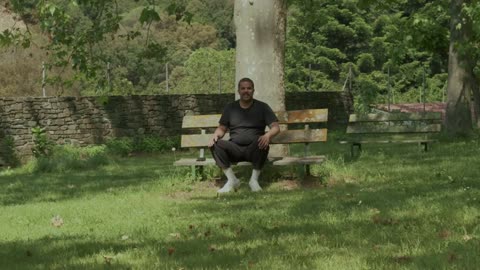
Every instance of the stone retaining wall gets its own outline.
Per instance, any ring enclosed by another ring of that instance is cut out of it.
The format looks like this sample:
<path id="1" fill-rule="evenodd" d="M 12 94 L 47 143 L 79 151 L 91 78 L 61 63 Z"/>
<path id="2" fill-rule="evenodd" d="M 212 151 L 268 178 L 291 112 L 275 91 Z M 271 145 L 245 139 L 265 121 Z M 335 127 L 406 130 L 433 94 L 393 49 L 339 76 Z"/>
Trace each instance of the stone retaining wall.
<path id="1" fill-rule="evenodd" d="M 20 157 L 31 155 L 32 139 L 31 128 L 38 126 L 45 128 L 49 138 L 59 144 L 70 143 L 85 145 L 104 143 L 107 138 L 129 136 L 133 136 L 139 132 L 164 136 L 178 135 L 181 131 L 181 124 L 183 116 L 187 114 L 207 114 L 220 113 L 225 105 L 234 99 L 234 94 L 217 94 L 215 95 L 173 95 L 139 96 L 112 96 L 107 98 L 89 97 L 54 97 L 0 98 L 0 140 L 6 136 L 11 136 L 14 140 L 16 149 Z M 286 93 L 286 109 L 329 108 L 329 127 L 346 123 L 352 107 L 351 99 L 346 95 L 340 92 L 305 92 L 301 93 Z"/>

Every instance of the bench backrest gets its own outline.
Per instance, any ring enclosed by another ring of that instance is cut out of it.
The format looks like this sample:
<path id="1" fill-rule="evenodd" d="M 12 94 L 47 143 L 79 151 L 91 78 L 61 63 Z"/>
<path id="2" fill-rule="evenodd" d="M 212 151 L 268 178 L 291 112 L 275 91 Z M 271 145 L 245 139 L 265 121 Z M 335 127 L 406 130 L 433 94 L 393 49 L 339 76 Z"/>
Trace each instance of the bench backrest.
<path id="1" fill-rule="evenodd" d="M 436 133 L 441 131 L 441 112 L 422 112 L 420 113 L 382 113 L 362 115 L 351 114 L 349 118 L 349 123 L 347 129 L 347 134 L 361 134 L 394 133 Z"/>
<path id="2" fill-rule="evenodd" d="M 308 124 L 315 123 L 326 123 L 328 119 L 328 109 L 308 109 L 306 110 L 298 110 L 282 112 L 277 112 L 276 114 L 280 124 L 288 125 L 291 124 L 304 124 L 301 129 L 292 129 L 281 131 L 272 141 L 273 144 L 304 143 L 327 141 L 327 128 L 314 129 L 310 129 Z M 212 137 L 214 133 L 207 133 L 207 130 L 215 128 L 219 125 L 220 114 L 214 114 L 212 115 L 190 115 L 184 116 L 182 124 L 182 129 L 195 129 L 200 130 L 199 134 L 183 134 L 181 138 L 181 147 L 206 147 L 209 141 Z M 228 139 L 229 137 L 227 132 L 223 139 Z"/>

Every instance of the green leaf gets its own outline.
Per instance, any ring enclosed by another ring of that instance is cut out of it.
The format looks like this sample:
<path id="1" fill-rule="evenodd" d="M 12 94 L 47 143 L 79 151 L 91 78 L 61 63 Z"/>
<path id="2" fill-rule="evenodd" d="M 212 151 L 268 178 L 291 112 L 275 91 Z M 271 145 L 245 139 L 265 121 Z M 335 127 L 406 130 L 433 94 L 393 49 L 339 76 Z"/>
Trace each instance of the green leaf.
<path id="1" fill-rule="evenodd" d="M 52 16 L 54 15 L 57 9 L 58 8 L 54 5 L 50 5 L 52 6 L 49 6 L 49 11 Z"/>
<path id="2" fill-rule="evenodd" d="M 188 23 L 189 24 L 191 24 L 192 18 L 193 18 L 193 14 L 189 12 L 185 12 L 183 17 L 184 21 Z"/>
<path id="3" fill-rule="evenodd" d="M 169 15 L 172 15 L 176 13 L 177 11 L 177 7 L 176 3 L 172 3 L 168 6 L 167 6 L 166 10 Z"/>
<path id="4" fill-rule="evenodd" d="M 142 11 L 139 19 L 140 23 L 144 24 L 145 23 L 150 23 L 154 21 L 160 21 L 160 17 L 158 13 L 159 12 L 156 12 L 154 8 L 149 7 L 145 7 Z"/>

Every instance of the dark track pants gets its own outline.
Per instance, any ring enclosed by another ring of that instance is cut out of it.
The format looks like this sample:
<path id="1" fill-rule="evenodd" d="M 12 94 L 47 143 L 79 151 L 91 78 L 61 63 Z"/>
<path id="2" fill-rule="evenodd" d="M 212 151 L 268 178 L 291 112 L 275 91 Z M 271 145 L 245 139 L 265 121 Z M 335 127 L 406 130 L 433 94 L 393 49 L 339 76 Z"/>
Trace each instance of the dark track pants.
<path id="1" fill-rule="evenodd" d="M 236 163 L 242 161 L 248 161 L 252 163 L 254 169 L 261 170 L 264 165 L 268 155 L 269 147 L 266 149 L 259 149 L 257 140 L 253 142 L 249 145 L 243 146 L 238 145 L 233 142 L 224 140 L 219 140 L 210 148 L 214 159 L 215 159 L 216 163 L 220 168 L 225 169 L 230 167 L 232 163 Z"/>

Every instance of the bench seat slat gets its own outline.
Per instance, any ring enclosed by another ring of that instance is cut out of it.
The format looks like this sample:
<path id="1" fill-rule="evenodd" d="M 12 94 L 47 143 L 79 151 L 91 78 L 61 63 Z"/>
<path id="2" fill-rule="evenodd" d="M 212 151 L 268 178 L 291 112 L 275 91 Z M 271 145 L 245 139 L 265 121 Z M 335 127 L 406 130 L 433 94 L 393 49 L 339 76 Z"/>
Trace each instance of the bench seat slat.
<path id="1" fill-rule="evenodd" d="M 211 114 L 209 115 L 188 115 L 184 116 L 182 123 L 182 128 L 213 128 L 217 127 L 221 116 L 221 114 Z"/>
<path id="2" fill-rule="evenodd" d="M 215 160 L 212 158 L 208 158 L 202 161 L 200 161 L 195 158 L 182 158 L 175 162 L 174 163 L 175 166 L 200 166 L 215 165 Z M 252 164 L 249 162 L 239 162 L 234 164 L 234 165 L 239 166 L 247 166 Z"/>
<path id="3" fill-rule="evenodd" d="M 327 140 L 327 129 L 311 129 L 307 130 L 286 130 L 281 132 L 272 140 L 271 144 L 277 144 L 315 142 L 323 142 Z M 192 134 L 188 135 L 181 135 L 181 146 L 185 148 L 186 147 L 192 148 L 199 147 L 207 147 L 209 140 L 212 138 L 213 134 Z M 229 136 L 230 135 L 226 134 L 223 139 L 229 140 Z"/>
<path id="4" fill-rule="evenodd" d="M 306 109 L 304 110 L 297 110 L 282 112 L 276 112 L 276 114 L 280 124 L 284 124 L 307 123 L 320 123 L 328 121 L 328 109 Z"/>
<path id="5" fill-rule="evenodd" d="M 435 140 L 432 138 L 432 134 L 427 133 L 423 134 L 405 133 L 403 134 L 352 134 L 352 136 L 347 136 L 339 142 L 343 143 L 347 143 L 354 142 L 352 143 L 371 142 L 398 142 L 402 141 L 417 142 L 423 142 Z"/>
<path id="6" fill-rule="evenodd" d="M 363 123 L 360 125 L 350 124 L 347 128 L 347 134 L 376 133 L 432 133 L 441 131 L 441 124 L 431 124 L 412 126 L 390 125 L 384 124 L 380 125 L 371 123 Z"/>
<path id="7" fill-rule="evenodd" d="M 322 142 L 327 141 L 327 129 L 310 129 L 308 130 L 288 130 L 282 131 L 276 136 L 272 140 L 272 144 L 278 144 L 299 143 Z"/>
<path id="8" fill-rule="evenodd" d="M 376 143 L 425 143 L 434 142 L 438 140 L 432 139 L 426 139 L 416 140 L 412 139 L 402 140 L 387 140 L 389 139 L 380 140 L 376 139 L 378 140 L 371 138 L 373 139 L 361 139 L 340 141 L 341 144 L 352 143 L 359 143 L 363 144 Z"/>
<path id="9" fill-rule="evenodd" d="M 278 159 L 269 159 L 268 162 L 275 166 L 280 165 L 302 165 L 321 164 L 326 160 L 326 156 L 308 156 L 306 157 L 286 157 Z M 194 158 L 182 158 L 175 162 L 174 161 L 174 166 L 200 166 L 215 165 L 215 162 L 213 158 L 207 158 L 206 160 L 200 161 Z M 251 162 L 239 162 L 232 165 L 239 166 L 247 166 L 251 165 Z"/>
<path id="10" fill-rule="evenodd" d="M 182 135 L 181 138 L 181 147 L 184 148 L 190 148 L 207 147 L 210 140 L 213 136 L 213 134 L 192 134 L 188 135 Z M 229 135 L 227 132 L 223 138 L 224 140 L 228 140 L 229 139 Z"/>
<path id="11" fill-rule="evenodd" d="M 349 115 L 349 123 L 362 122 L 373 122 L 396 121 L 421 121 L 436 120 L 441 121 L 442 116 L 440 112 L 423 112 L 419 113 L 382 113 L 362 115 L 354 114 Z"/>
<path id="12" fill-rule="evenodd" d="M 322 155 L 321 156 L 317 156 L 297 157 L 285 157 L 279 160 L 273 162 L 273 165 L 277 166 L 290 165 L 304 165 L 319 164 L 323 163 L 326 159 L 326 157 Z"/>

